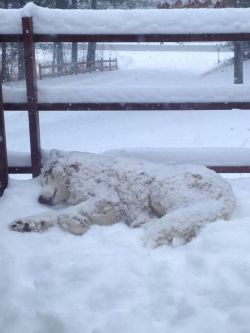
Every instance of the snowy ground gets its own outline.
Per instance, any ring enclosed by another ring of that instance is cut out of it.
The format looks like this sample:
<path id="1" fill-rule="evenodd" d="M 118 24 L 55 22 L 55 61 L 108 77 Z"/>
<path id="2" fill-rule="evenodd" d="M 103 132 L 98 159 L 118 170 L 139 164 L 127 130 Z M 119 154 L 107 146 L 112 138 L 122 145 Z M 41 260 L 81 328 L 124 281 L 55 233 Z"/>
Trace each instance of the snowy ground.
<path id="1" fill-rule="evenodd" d="M 44 211 L 48 208 L 37 203 L 39 184 L 37 180 L 11 180 L 10 185 L 0 203 L 1 222 L 0 227 L 0 331 L 4 333 L 49 333 L 116 333 L 144 332 L 153 333 L 199 333 L 213 332 L 230 333 L 249 333 L 250 289 L 250 260 L 248 256 L 250 249 L 250 179 L 241 177 L 230 180 L 240 205 L 229 223 L 221 221 L 207 226 L 195 240 L 183 247 L 163 247 L 153 250 L 143 246 L 141 230 L 132 230 L 120 223 L 111 227 L 94 227 L 82 237 L 73 236 L 56 229 L 44 234 L 20 234 L 8 231 L 7 224 L 16 218 Z M 183 112 L 174 113 L 143 112 L 41 113 L 42 146 L 47 149 L 55 148 L 96 152 L 102 152 L 109 149 L 151 147 L 157 148 L 178 147 L 250 147 L 250 114 L 244 111 L 202 112 Z M 120 70 L 116 72 L 85 75 L 77 78 L 77 84 L 122 85 L 131 81 L 157 88 L 157 82 L 164 84 L 210 84 L 233 80 L 232 69 L 228 69 L 223 72 L 204 77 L 201 75 L 217 63 L 217 54 L 185 53 L 176 54 L 128 53 L 118 53 L 120 60 Z M 8 149 L 28 151 L 29 147 L 26 113 L 16 112 L 7 114 Z M 40 82 L 45 85 L 73 85 L 75 78 L 69 77 L 62 79 L 54 79 Z M 231 54 L 222 54 L 225 58 Z"/>

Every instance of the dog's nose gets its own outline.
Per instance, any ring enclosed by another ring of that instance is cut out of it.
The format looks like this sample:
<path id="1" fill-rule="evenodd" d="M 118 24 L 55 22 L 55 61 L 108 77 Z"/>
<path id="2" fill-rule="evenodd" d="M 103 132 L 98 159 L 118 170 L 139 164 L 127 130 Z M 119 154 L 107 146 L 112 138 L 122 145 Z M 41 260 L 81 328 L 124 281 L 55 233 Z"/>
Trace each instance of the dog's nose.
<path id="1" fill-rule="evenodd" d="M 38 199 L 39 203 L 44 204 L 51 205 L 52 203 L 52 199 L 50 198 L 45 197 L 41 195 L 40 195 Z"/>

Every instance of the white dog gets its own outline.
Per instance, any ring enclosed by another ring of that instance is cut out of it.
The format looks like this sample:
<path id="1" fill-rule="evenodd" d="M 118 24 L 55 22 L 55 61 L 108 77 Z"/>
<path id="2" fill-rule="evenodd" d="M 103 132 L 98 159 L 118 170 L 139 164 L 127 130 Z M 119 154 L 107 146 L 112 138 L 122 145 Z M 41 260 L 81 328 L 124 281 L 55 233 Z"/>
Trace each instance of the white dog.
<path id="1" fill-rule="evenodd" d="M 170 166 L 126 158 L 118 158 L 114 159 L 100 155 L 85 153 L 66 153 L 54 151 L 44 166 L 41 176 L 42 192 L 39 198 L 39 202 L 44 204 L 53 205 L 64 202 L 67 207 L 59 210 L 52 210 L 47 213 L 23 218 L 15 221 L 10 226 L 12 230 L 23 232 L 37 231 L 41 232 L 57 224 L 65 230 L 77 235 L 81 235 L 93 224 L 105 226 L 121 221 L 132 227 L 144 226 L 148 241 L 154 246 L 171 243 L 177 239 L 187 242 L 196 236 L 201 227 L 208 223 L 221 219 L 229 219 L 236 205 L 236 200 L 229 184 L 219 175 L 204 167 L 187 165 L 181 166 Z"/>

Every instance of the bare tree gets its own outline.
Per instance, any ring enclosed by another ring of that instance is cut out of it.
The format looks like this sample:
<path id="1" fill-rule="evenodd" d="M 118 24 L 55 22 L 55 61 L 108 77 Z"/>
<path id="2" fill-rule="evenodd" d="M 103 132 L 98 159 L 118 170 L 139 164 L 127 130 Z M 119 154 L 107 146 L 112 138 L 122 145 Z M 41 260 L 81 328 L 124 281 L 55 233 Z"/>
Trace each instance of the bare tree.
<path id="1" fill-rule="evenodd" d="M 91 42 L 89 43 L 88 44 L 87 57 L 88 69 L 92 70 L 91 69 L 93 66 L 91 62 L 95 61 L 96 55 L 96 44 L 95 42 Z M 91 9 L 97 9 L 97 0 L 91 0 L 91 1 L 90 5 Z"/>
<path id="2" fill-rule="evenodd" d="M 76 69 L 78 58 L 78 43 L 72 43 L 72 63 L 74 67 L 74 71 Z M 72 7 L 73 9 L 77 9 L 78 8 L 78 4 L 77 0 L 72 0 Z"/>
<path id="3" fill-rule="evenodd" d="M 63 71 L 63 65 L 64 61 L 63 56 L 63 44 L 60 42 L 58 42 L 54 44 L 54 49 L 56 62 L 57 68 L 59 73 Z M 69 4 L 68 0 L 56 0 L 55 7 L 56 5 L 56 8 L 64 9 L 68 8 Z"/>
<path id="4" fill-rule="evenodd" d="M 234 42 L 234 83 L 237 84 L 242 84 L 243 82 L 243 64 L 244 50 L 243 52 L 244 47 L 244 43 L 241 41 L 238 41 Z M 243 1 L 241 0 L 235 0 L 235 7 L 242 7 L 243 3 Z"/>

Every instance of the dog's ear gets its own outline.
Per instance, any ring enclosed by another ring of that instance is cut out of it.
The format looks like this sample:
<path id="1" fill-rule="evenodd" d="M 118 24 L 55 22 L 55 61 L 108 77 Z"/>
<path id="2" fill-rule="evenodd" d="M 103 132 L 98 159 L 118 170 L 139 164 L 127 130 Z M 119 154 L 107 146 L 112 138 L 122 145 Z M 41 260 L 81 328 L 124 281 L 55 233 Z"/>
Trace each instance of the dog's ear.
<path id="1" fill-rule="evenodd" d="M 57 160 L 57 159 L 65 157 L 65 153 L 63 151 L 55 149 L 52 149 L 49 153 L 49 159 L 52 160 Z"/>
<path id="2" fill-rule="evenodd" d="M 68 186 L 68 185 L 70 182 L 70 175 L 68 172 L 67 167 L 63 165 L 60 162 L 56 161 L 51 165 L 51 169 L 50 171 L 52 175 L 52 176 L 56 177 L 58 182 L 60 183 Z"/>

